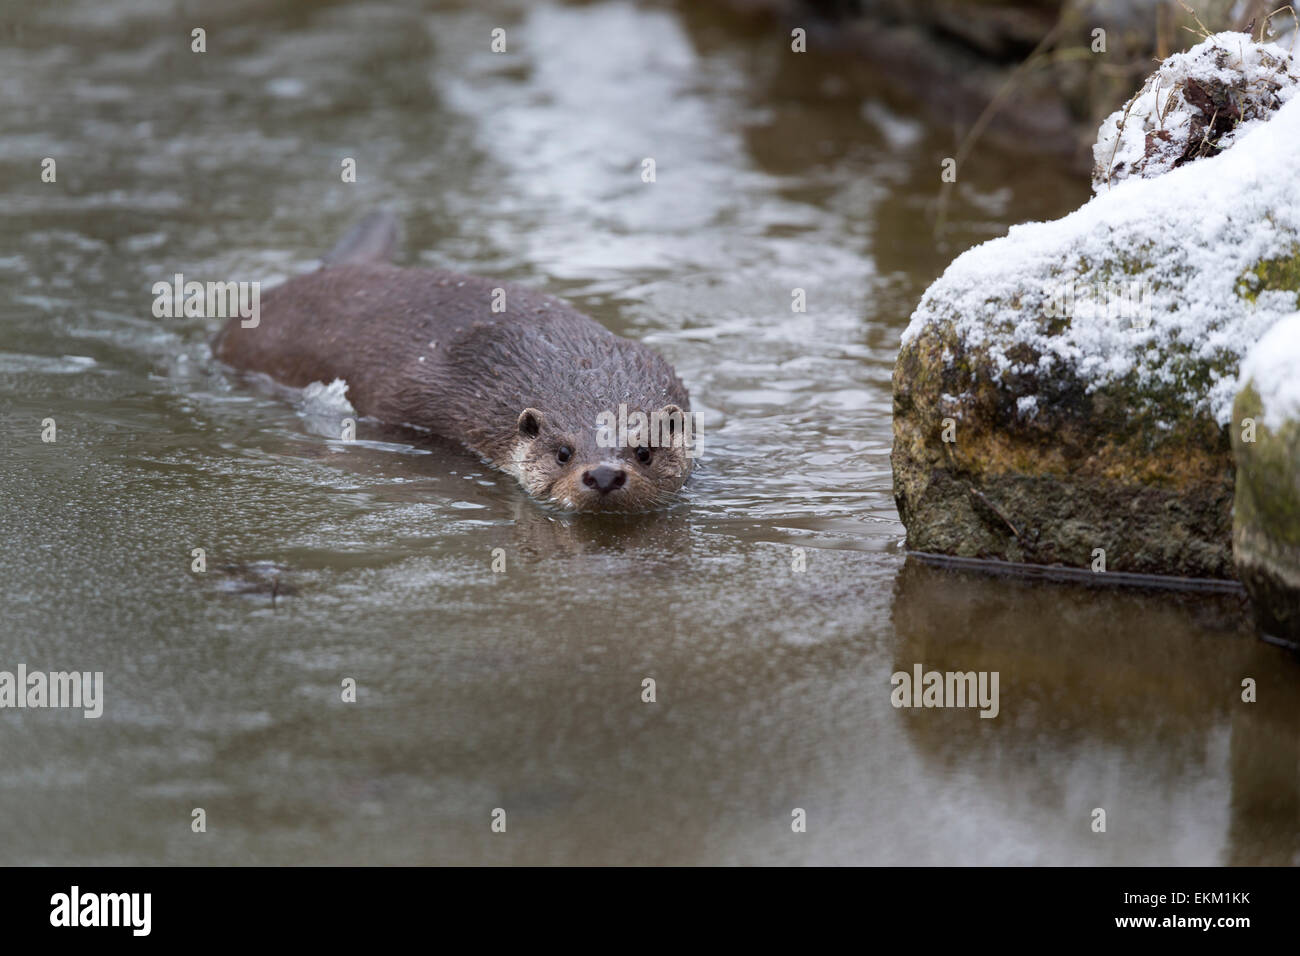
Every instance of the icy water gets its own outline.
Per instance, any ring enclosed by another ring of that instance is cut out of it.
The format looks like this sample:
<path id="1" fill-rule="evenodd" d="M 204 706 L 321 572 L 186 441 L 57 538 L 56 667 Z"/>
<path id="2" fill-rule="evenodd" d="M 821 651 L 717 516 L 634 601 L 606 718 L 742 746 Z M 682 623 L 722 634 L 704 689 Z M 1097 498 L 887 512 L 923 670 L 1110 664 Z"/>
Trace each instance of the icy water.
<path id="1" fill-rule="evenodd" d="M 1295 863 L 1300 849 L 1300 668 L 1292 655 L 1253 639 L 1238 598 L 1081 587 L 940 570 L 906 559 L 890 487 L 890 376 L 900 334 L 920 293 L 956 253 L 1025 219 L 1057 217 L 1087 197 L 1083 180 L 1032 157 L 976 150 L 952 199 L 948 242 L 936 244 L 930 214 L 955 132 L 879 95 L 867 66 L 789 53 L 786 33 L 741 27 L 704 4 L 506 2 L 446 6 L 230 1 L 219 5 L 82 0 L 4 7 L 0 36 L 0 669 L 103 671 L 104 715 L 95 721 L 66 710 L 0 710 L 0 863 Z M 705 456 L 686 508 L 631 520 L 560 518 L 532 505 L 512 482 L 459 451 L 390 445 L 363 423 L 357 443 L 335 441 L 336 418 L 215 367 L 205 345 L 218 320 L 153 317 L 151 285 L 173 277 L 270 282 L 305 269 L 352 220 L 381 204 L 399 212 L 407 230 L 405 261 L 498 276 L 562 295 L 620 333 L 652 343 L 674 362 L 705 418 Z M 890 675 L 915 666 L 1000 673 L 1000 712 L 892 708 Z M 506 29 L 508 54 L 489 52 L 492 28 Z M 192 28 L 207 29 L 207 53 L 190 52 Z M 1240 702 L 1244 677 L 1258 681 L 1258 703 Z M 56 158 L 57 182 L 41 182 L 42 158 Z M 642 158 L 656 159 L 656 183 L 641 182 Z M 340 181 L 347 157 L 357 160 L 357 183 Z M 1107 811 L 1107 832 L 1091 832 L 1096 807 Z"/>

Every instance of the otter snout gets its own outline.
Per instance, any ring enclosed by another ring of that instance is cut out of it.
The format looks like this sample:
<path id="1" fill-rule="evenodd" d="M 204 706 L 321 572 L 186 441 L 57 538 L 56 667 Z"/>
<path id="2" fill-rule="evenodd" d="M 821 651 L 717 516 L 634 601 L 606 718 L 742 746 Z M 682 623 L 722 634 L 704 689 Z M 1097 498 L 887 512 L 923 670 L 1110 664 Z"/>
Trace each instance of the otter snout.
<path id="1" fill-rule="evenodd" d="M 586 487 L 594 489 L 603 495 L 624 486 L 628 476 L 624 469 L 608 465 L 600 465 L 595 468 L 584 471 L 582 475 L 582 482 Z"/>

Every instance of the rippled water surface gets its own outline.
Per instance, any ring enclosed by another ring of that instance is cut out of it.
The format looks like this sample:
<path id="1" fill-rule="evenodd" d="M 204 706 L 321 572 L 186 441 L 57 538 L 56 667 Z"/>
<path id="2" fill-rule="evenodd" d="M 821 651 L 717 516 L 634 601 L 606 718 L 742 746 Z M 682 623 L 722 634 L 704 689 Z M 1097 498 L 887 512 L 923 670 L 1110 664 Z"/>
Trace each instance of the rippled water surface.
<path id="1" fill-rule="evenodd" d="M 900 334 L 920 293 L 959 251 L 1024 219 L 1057 217 L 1086 198 L 1086 184 L 1046 160 L 976 150 L 951 198 L 945 242 L 933 236 L 940 161 L 955 151 L 955 133 L 885 93 L 865 64 L 789 53 L 786 31 L 733 21 L 707 4 L 504 2 L 455 4 L 247 2 L 202 5 L 83 0 L 6 6 L 0 25 L 0 668 L 103 670 L 106 713 L 97 721 L 66 711 L 0 710 L 0 862 L 1175 863 L 1296 862 L 1300 844 L 1300 666 L 1250 634 L 1239 599 L 1082 587 L 938 570 L 905 558 L 889 477 L 890 377 Z M 350 222 L 375 205 L 397 210 L 407 228 L 404 261 L 496 276 L 562 295 L 619 333 L 650 342 L 674 363 L 704 415 L 706 454 L 684 509 L 626 520 L 555 517 L 464 452 L 393 444 L 363 422 L 359 442 L 345 445 L 310 404 L 218 368 L 206 348 L 217 320 L 153 317 L 151 285 L 172 277 L 273 281 L 306 269 Z M 1000 672 L 1001 714 L 892 708 L 889 675 L 913 667 Z M 1242 678 L 1258 680 L 1259 703 L 1240 702 Z M 189 52 L 193 27 L 207 29 L 207 54 Z M 507 30 L 508 55 L 489 52 L 496 26 Z M 1090 832 L 1092 808 L 1108 811 L 1108 833 Z M 57 183 L 40 181 L 41 158 L 57 159 Z M 492 809 L 507 810 L 507 833 L 490 832 Z M 193 808 L 207 810 L 207 833 L 190 832 Z M 790 831 L 794 807 L 807 810 L 807 833 Z M 206 550 L 208 572 L 191 572 L 193 548 Z M 642 158 L 655 158 L 656 183 L 641 182 Z M 357 183 L 340 182 L 346 157 L 357 160 Z M 339 700 L 347 677 L 359 685 L 356 704 Z M 641 701 L 644 678 L 656 680 L 657 702 Z M 40 441 L 46 418 L 57 421 L 57 442 Z M 806 291 L 807 312 L 791 311 L 793 289 Z"/>

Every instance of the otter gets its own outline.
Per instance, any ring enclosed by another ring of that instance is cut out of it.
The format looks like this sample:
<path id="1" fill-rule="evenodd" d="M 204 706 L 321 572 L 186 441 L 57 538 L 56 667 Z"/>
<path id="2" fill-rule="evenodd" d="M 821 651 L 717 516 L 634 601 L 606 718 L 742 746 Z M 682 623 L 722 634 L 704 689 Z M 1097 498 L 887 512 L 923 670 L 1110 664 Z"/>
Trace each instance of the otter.
<path id="1" fill-rule="evenodd" d="M 515 477 L 532 498 L 569 512 L 632 512 L 652 510 L 675 501 L 691 470 L 693 451 L 683 439 L 683 423 L 690 410 L 688 393 L 668 361 L 645 345 L 618 336 L 564 302 L 526 287 L 445 271 L 397 267 L 389 261 L 397 244 L 397 222 L 382 211 L 366 217 L 324 257 L 321 269 L 285 281 L 262 297 L 257 325 L 246 328 L 238 315 L 231 318 L 211 343 L 215 357 L 234 368 L 261 373 L 294 388 L 341 378 L 347 383 L 347 398 L 360 416 L 457 441 L 495 467 Z M 646 428 L 631 429 L 622 447 L 601 424 L 620 414 L 621 406 L 661 425 L 662 436 Z"/>

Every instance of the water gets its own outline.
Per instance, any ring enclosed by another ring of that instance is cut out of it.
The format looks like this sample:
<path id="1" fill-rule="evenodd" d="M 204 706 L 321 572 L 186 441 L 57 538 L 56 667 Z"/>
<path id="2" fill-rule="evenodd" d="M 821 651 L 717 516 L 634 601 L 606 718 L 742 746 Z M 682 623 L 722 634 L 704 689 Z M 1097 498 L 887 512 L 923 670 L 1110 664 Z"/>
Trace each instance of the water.
<path id="1" fill-rule="evenodd" d="M 1086 183 L 1048 160 L 976 149 L 952 197 L 944 242 L 933 236 L 941 159 L 956 152 L 954 131 L 881 94 L 866 65 L 789 55 L 786 35 L 732 22 L 705 4 L 464 2 L 432 13 L 406 3 L 237 2 L 200 8 L 119 0 L 10 5 L 0 19 L 0 495 L 0 668 L 104 671 L 104 717 L 56 710 L 0 711 L 0 863 L 1288 863 L 1300 852 L 1300 668 L 1290 655 L 1253 639 L 1240 599 L 1021 581 L 929 567 L 905 557 L 890 486 L 890 377 L 900 334 L 920 293 L 959 251 L 1024 219 L 1058 217 L 1086 198 Z M 363 423 L 358 444 L 339 443 L 312 407 L 215 366 L 205 346 L 218 321 L 152 317 L 152 283 L 187 278 L 273 281 L 304 269 L 359 214 L 381 204 L 400 212 L 408 261 L 523 281 L 563 296 L 616 331 L 652 343 L 676 365 L 705 421 L 706 458 L 683 510 L 635 519 L 557 517 L 538 509 L 506 478 L 456 449 L 397 446 Z M 890 675 L 918 663 L 932 670 L 998 670 L 1002 713 L 892 708 Z M 507 29 L 509 56 L 488 51 L 495 26 Z M 189 52 L 193 27 L 207 29 L 207 54 Z M 1259 703 L 1239 701 L 1244 677 L 1259 682 Z M 57 184 L 39 180 L 44 156 L 57 159 Z M 1107 833 L 1090 832 L 1093 807 L 1107 809 Z M 792 809 L 807 810 L 808 832 L 791 833 Z M 345 157 L 357 160 L 358 182 L 340 182 Z M 507 833 L 490 832 L 493 809 L 507 811 Z M 345 677 L 358 682 L 356 704 L 339 699 Z M 643 158 L 656 159 L 656 183 L 640 181 Z M 205 549 L 207 573 L 191 572 L 193 548 Z M 791 312 L 794 288 L 806 290 L 807 313 Z M 56 420 L 57 442 L 39 440 L 45 418 Z M 656 703 L 641 702 L 643 679 L 656 680 Z M 196 807 L 206 810 L 207 833 L 191 832 Z"/>

